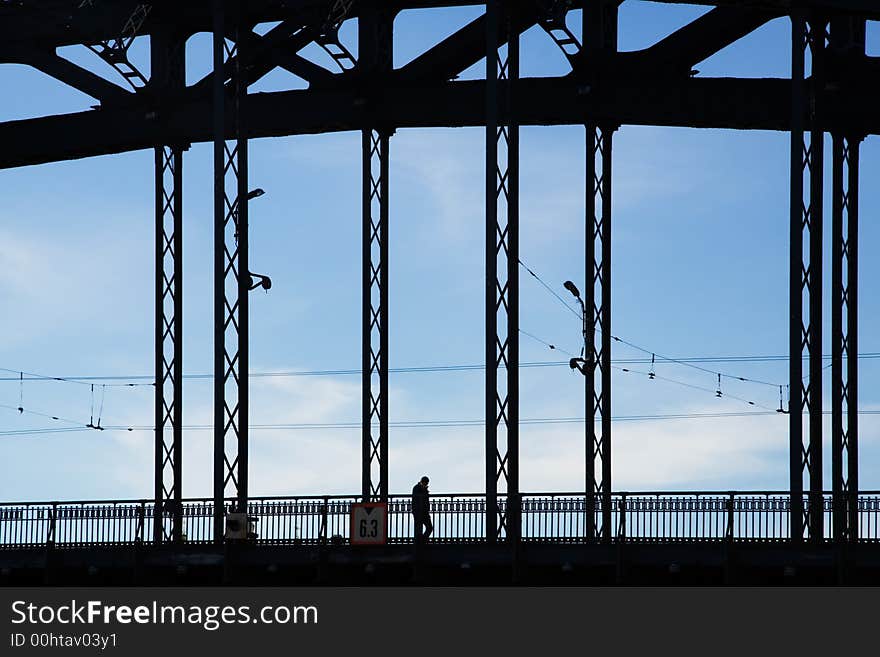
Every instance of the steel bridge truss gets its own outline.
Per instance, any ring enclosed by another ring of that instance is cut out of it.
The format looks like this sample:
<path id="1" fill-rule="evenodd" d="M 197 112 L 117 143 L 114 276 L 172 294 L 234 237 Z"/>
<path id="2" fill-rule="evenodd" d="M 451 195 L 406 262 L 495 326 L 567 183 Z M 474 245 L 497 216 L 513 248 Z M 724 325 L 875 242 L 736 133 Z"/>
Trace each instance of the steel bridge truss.
<path id="1" fill-rule="evenodd" d="M 840 541 L 858 540 L 859 532 L 857 505 L 859 491 L 858 474 L 858 252 L 859 178 L 860 144 L 865 135 L 849 132 L 837 132 L 832 135 L 833 160 L 832 165 L 832 223 L 831 324 L 832 492 L 834 538 Z M 831 21 L 830 47 L 836 55 L 845 60 L 852 56 L 864 56 L 866 44 L 866 21 L 858 19 L 837 19 Z"/>
<path id="2" fill-rule="evenodd" d="M 823 489 L 822 324 L 824 162 L 825 132 L 824 100 L 820 91 L 843 76 L 842 64 L 865 52 L 865 21 L 856 18 L 834 19 L 819 13 L 795 12 L 792 16 L 792 64 L 790 318 L 790 456 L 793 540 L 821 541 L 825 533 L 822 494 Z M 859 148 L 864 135 L 855 130 L 832 132 L 832 318 L 831 327 L 832 363 L 832 495 L 834 536 L 839 540 L 851 539 L 857 532 L 854 502 L 858 494 L 857 343 L 857 275 Z M 807 359 L 808 373 L 803 375 L 803 359 Z M 809 79 L 806 72 L 807 56 L 811 63 Z M 808 132 L 803 125 L 808 118 L 811 127 Z M 803 497 L 805 478 L 808 495 Z"/>
<path id="3" fill-rule="evenodd" d="M 390 138 L 392 131 L 378 125 L 362 129 L 362 421 L 362 496 L 365 501 L 388 499 L 388 448 L 389 286 Z M 360 57 L 352 66 L 360 76 L 364 97 L 369 98 L 370 89 L 380 83 L 393 69 L 393 13 L 377 10 L 368 13 L 359 20 Z M 333 57 L 343 71 L 350 70 L 337 56 Z M 339 46 L 330 53 L 348 53 L 344 46 Z"/>
<path id="4" fill-rule="evenodd" d="M 519 127 L 513 113 L 519 77 L 520 37 L 515 28 L 517 5 L 493 0 L 487 3 L 486 20 L 486 285 L 486 444 L 485 448 L 487 501 L 486 534 L 490 542 L 505 539 L 517 540 L 520 531 L 518 505 L 519 485 L 519 177 Z M 506 501 L 499 503 L 499 493 L 506 494 Z M 507 37 L 502 46 L 501 33 Z"/>
<path id="5" fill-rule="evenodd" d="M 180 537 L 180 509 L 182 474 L 182 342 L 179 337 L 182 333 L 182 179 L 183 157 L 181 150 L 173 147 L 163 146 L 155 149 L 157 182 L 156 265 L 156 323 L 155 450 L 155 540 Z M 163 517 L 170 517 L 170 527 L 163 521 Z"/>
<path id="6" fill-rule="evenodd" d="M 155 418 L 155 474 L 154 541 L 180 540 L 182 533 L 182 412 L 183 264 L 183 147 L 179 145 L 161 145 L 154 148 L 155 186 L 155 287 Z M 172 34 L 154 35 L 152 47 L 153 92 L 160 96 L 160 103 L 168 101 L 168 96 L 185 87 L 185 41 Z"/>
<path id="7" fill-rule="evenodd" d="M 864 20 L 844 19 L 831 20 L 819 14 L 794 13 L 792 19 L 791 229 L 790 284 L 791 321 L 790 325 L 789 402 L 792 511 L 792 537 L 820 541 L 825 534 L 822 495 L 823 412 L 822 407 L 822 286 L 825 123 L 822 88 L 842 75 L 840 63 L 846 61 L 856 47 L 864 54 Z M 857 275 L 859 149 L 863 135 L 853 132 L 832 133 L 832 211 L 831 334 L 832 355 L 831 416 L 833 511 L 834 536 L 841 540 L 852 537 L 854 518 L 851 501 L 858 495 L 858 417 L 856 413 L 858 380 Z M 806 73 L 807 55 L 810 59 L 810 77 Z M 808 362 L 806 377 L 803 373 L 803 360 Z M 808 118 L 811 127 L 808 132 L 803 125 Z M 805 480 L 808 494 L 804 503 Z M 832 56 L 835 69 L 829 66 Z"/>
<path id="8" fill-rule="evenodd" d="M 792 513 L 792 533 L 794 537 L 823 535 L 823 518 L 817 499 L 811 495 L 809 504 L 803 505 L 804 477 L 808 478 L 807 489 L 812 495 L 822 492 L 822 254 L 824 135 L 821 125 L 821 106 L 817 91 L 824 84 L 828 27 L 827 19 L 795 13 L 792 17 L 792 90 L 790 272 L 790 400 L 789 404 Z M 811 85 L 807 82 L 805 61 L 811 55 Z M 802 355 L 809 361 L 807 377 L 802 372 Z M 804 128 L 804 119 L 809 114 L 812 128 L 808 133 Z M 805 433 L 803 423 L 803 411 L 809 414 Z"/>
<path id="9" fill-rule="evenodd" d="M 586 125 L 586 177 L 585 273 L 586 283 L 584 306 L 587 321 L 585 340 L 588 351 L 585 355 L 585 416 L 586 490 L 598 494 L 588 497 L 587 521 L 588 535 L 604 542 L 609 542 L 615 529 L 611 525 L 611 247 L 612 156 L 614 125 L 590 121 Z M 582 55 L 585 59 L 601 57 L 617 51 L 617 2 L 597 3 L 583 14 L 585 42 Z M 603 81 L 599 75 L 590 80 L 592 85 L 601 86 Z M 596 515 L 595 501 L 600 501 L 601 514 Z"/>
<path id="10" fill-rule="evenodd" d="M 401 127 L 486 127 L 485 537 L 490 542 L 518 541 L 523 528 L 519 473 L 519 130 L 521 125 L 584 125 L 586 146 L 585 283 L 585 541 L 611 541 L 622 531 L 611 492 L 611 217 L 613 135 L 622 124 L 780 130 L 791 133 L 789 387 L 791 540 L 823 540 L 831 523 L 836 541 L 858 537 L 857 308 L 859 149 L 866 136 L 880 133 L 880 60 L 865 54 L 865 20 L 880 20 L 880 10 L 873 1 L 695 0 L 713 9 L 641 52 L 617 51 L 617 0 L 487 0 L 485 13 L 399 68 L 393 66 L 393 24 L 398 11 L 442 5 L 414 0 L 306 0 L 298 2 L 202 0 L 182 5 L 118 0 L 100 8 L 74 0 L 37 10 L 26 3 L 0 5 L 0 61 L 27 64 L 95 98 L 101 105 L 95 111 L 0 123 L 0 168 L 147 148 L 154 148 L 156 220 L 155 419 L 155 497 L 151 519 L 153 541 L 178 541 L 182 534 L 182 300 L 183 154 L 192 142 L 214 141 L 214 376 L 213 533 L 220 540 L 226 511 L 245 509 L 248 496 L 248 208 L 248 142 L 249 138 L 354 129 L 362 133 L 362 348 L 362 499 L 388 500 L 389 233 L 391 136 Z M 693 66 L 779 16 L 792 18 L 792 80 L 703 79 Z M 822 295 L 824 134 L 832 136 L 831 317 L 831 515 L 822 494 Z M 520 78 L 520 35 L 535 25 L 542 27 L 572 65 L 570 74 L 553 78 Z M 187 37 L 208 30 L 214 34 L 214 72 L 187 87 L 184 54 Z M 120 75 L 125 87 L 62 58 L 55 50 L 74 43 L 89 47 Z M 307 82 L 308 89 L 247 96 L 248 86 L 279 65 Z M 151 38 L 151 72 L 149 81 L 128 56 L 132 45 L 141 35 Z M 312 42 L 323 48 L 341 70 L 332 72 L 297 54 Z M 340 27 L 347 19 L 358 19 L 358 53 L 341 42 Z M 583 9 L 583 44 L 566 23 L 572 9 Z M 456 79 L 486 56 L 486 80 Z M 253 28 L 266 20 L 278 23 L 261 37 Z"/>
<path id="11" fill-rule="evenodd" d="M 215 0 L 213 33 L 214 71 L 213 85 L 214 105 L 214 250 L 215 331 L 214 344 L 214 535 L 216 540 L 222 538 L 226 497 L 234 498 L 233 510 L 243 511 L 246 505 L 248 486 L 248 299 L 250 280 L 248 265 L 248 139 L 246 129 L 247 80 L 245 76 L 243 36 L 250 31 L 240 15 L 226 16 L 223 0 Z M 227 122 L 231 118 L 232 139 L 227 139 Z"/>
<path id="12" fill-rule="evenodd" d="M 389 212 L 389 135 L 367 128 L 362 134 L 364 184 L 363 189 L 363 298 L 362 433 L 362 494 L 365 501 L 387 499 L 388 491 L 388 238 Z"/>

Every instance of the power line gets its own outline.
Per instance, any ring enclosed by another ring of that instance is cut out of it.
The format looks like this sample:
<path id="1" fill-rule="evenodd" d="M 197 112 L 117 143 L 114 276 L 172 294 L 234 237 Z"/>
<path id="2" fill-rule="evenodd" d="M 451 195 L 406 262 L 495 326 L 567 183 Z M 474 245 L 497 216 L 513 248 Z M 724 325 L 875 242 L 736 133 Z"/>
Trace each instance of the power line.
<path id="1" fill-rule="evenodd" d="M 97 425 L 94 420 L 95 410 L 94 383 L 82 383 L 91 387 L 91 416 L 88 423 L 69 419 L 59 416 L 23 408 L 21 398 L 18 407 L 0 404 L 2 408 L 63 422 L 89 430 L 106 430 L 100 425 L 103 412 L 103 389 L 107 384 L 102 384 L 102 392 Z M 614 368 L 623 372 L 645 375 L 652 379 L 657 379 L 677 385 L 729 398 L 774 412 L 781 412 L 781 400 L 780 409 L 775 410 L 753 401 L 727 393 L 721 393 L 720 386 L 716 390 L 656 374 L 653 370 L 648 372 L 618 366 Z M 357 370 L 322 370 L 312 371 L 255 373 L 250 376 L 281 377 L 361 373 Z M 483 370 L 485 365 L 469 365 L 431 366 L 396 368 L 398 372 L 449 371 Z M 520 328 L 520 332 L 552 350 L 557 350 L 574 358 L 572 353 Z M 521 364 L 521 367 L 555 367 L 568 365 L 568 361 L 537 361 Z M 82 380 L 78 381 L 71 377 L 46 377 L 34 374 L 41 380 L 63 381 L 81 383 L 84 377 L 75 377 Z M 614 359 L 611 363 L 651 363 L 655 363 L 653 359 Z M 212 375 L 188 375 L 199 378 L 212 378 Z M 18 379 L 0 379 L 21 381 L 22 372 Z M 14 371 L 1 367 L 2 371 Z"/>
<path id="2" fill-rule="evenodd" d="M 718 374 L 718 387 L 714 390 L 709 388 L 667 377 L 656 374 L 653 369 L 654 359 L 652 358 L 651 362 L 652 368 L 650 372 L 645 372 L 628 368 L 616 366 L 611 366 L 625 373 L 643 374 L 652 380 L 656 379 L 689 388 L 712 394 L 717 397 L 725 396 L 732 399 L 773 412 L 782 412 L 781 401 L 779 409 L 773 409 L 753 401 L 735 395 L 723 393 L 721 389 L 721 376 Z M 545 345 L 552 350 L 559 350 L 573 357 L 574 355 L 532 334 L 520 329 L 520 332 L 540 343 Z"/>
<path id="3" fill-rule="evenodd" d="M 32 410 L 21 407 L 17 407 L 0 403 L 0 408 L 12 410 L 20 414 L 26 414 L 63 422 L 74 425 L 74 427 L 92 428 L 85 423 L 69 419 L 59 416 Z"/>
<path id="4" fill-rule="evenodd" d="M 50 434 L 63 433 L 70 433 L 88 431 L 91 430 L 84 427 L 50 428 L 25 429 L 21 430 L 6 430 L 0 431 L 0 437 L 6 437 Z"/>
<path id="5" fill-rule="evenodd" d="M 663 361 L 675 363 L 707 373 L 730 379 L 778 388 L 780 384 L 781 386 L 786 384 L 774 383 L 730 374 L 709 369 L 687 361 L 667 357 L 623 339 L 617 336 L 612 335 L 611 338 L 615 341 L 652 356 L 652 360 L 656 357 Z"/>
<path id="6" fill-rule="evenodd" d="M 738 396 L 723 392 L 719 386 L 715 390 L 686 382 L 659 375 L 653 372 L 647 372 L 620 367 L 614 367 L 623 372 L 644 375 L 653 380 L 659 380 L 685 387 L 709 393 L 721 398 L 721 397 L 728 398 L 761 408 L 774 413 L 783 412 L 782 409 L 773 409 L 762 404 Z"/>
<path id="7" fill-rule="evenodd" d="M 521 333 L 541 344 L 546 346 L 552 350 L 559 351 L 571 357 L 576 357 L 572 353 L 558 346 L 548 342 L 526 331 L 519 329 L 520 333 Z M 566 363 L 558 363 L 561 364 L 568 364 Z"/>
<path id="8" fill-rule="evenodd" d="M 155 378 L 150 375 L 91 375 L 56 377 L 44 376 L 31 376 L 24 372 L 24 377 L 0 377 L 0 382 L 49 382 L 58 381 L 89 385 L 93 382 L 106 381 L 151 381 Z M 703 356 L 671 358 L 670 361 L 681 364 L 690 363 L 752 363 L 788 361 L 789 357 L 782 355 L 758 355 L 754 356 Z M 361 369 L 324 369 L 322 370 L 285 370 L 273 372 L 250 372 L 248 378 L 278 378 L 319 376 L 361 375 Z M 394 374 L 407 373 L 416 373 L 478 371 L 486 369 L 484 364 L 455 364 L 451 365 L 432 365 L 390 368 L 388 372 Z M 539 368 L 568 366 L 568 361 L 530 361 L 519 363 L 520 368 Z M 611 364 L 649 364 L 653 361 L 649 358 L 633 357 L 629 358 L 612 358 Z M 184 379 L 197 380 L 213 380 L 213 373 L 191 373 L 182 375 Z M 859 360 L 869 360 L 880 359 L 880 352 L 865 352 L 858 355 Z M 153 387 L 153 383 L 126 383 L 113 387 Z M 0 371 L 20 372 L 1 367 Z M 823 354 L 823 359 L 828 360 L 832 356 Z M 557 346 L 553 345 L 556 350 L 567 353 Z M 537 338 L 538 342 L 550 346 L 544 341 Z M 533 336 L 521 330 L 525 335 Z"/>
<path id="9" fill-rule="evenodd" d="M 713 370 L 697 365 L 692 361 L 672 358 L 661 355 L 654 351 L 640 346 L 617 336 L 611 335 L 611 339 L 651 356 L 652 369 L 657 358 L 664 361 L 682 365 L 720 377 L 777 388 L 783 384 L 770 382 Z M 552 295 L 558 300 L 571 312 L 581 320 L 581 315 L 559 296 L 552 287 L 530 268 L 520 260 L 519 263 Z M 597 328 L 593 327 L 597 333 L 602 332 Z"/>
<path id="10" fill-rule="evenodd" d="M 19 377 L 1 377 L 0 381 L 47 381 L 62 382 L 86 386 L 92 383 L 86 379 L 96 379 L 100 377 L 62 377 L 45 375 L 24 371 L 5 368 L 0 367 L 0 371 L 12 373 L 17 373 Z M 109 386 L 113 385 L 117 387 L 134 387 L 154 384 L 123 383 L 125 384 L 105 384 Z M 126 379 L 147 378 L 149 377 L 107 377 L 107 380 L 116 379 Z"/>
<path id="11" fill-rule="evenodd" d="M 671 414 L 649 414 L 614 416 L 610 419 L 614 422 L 630 422 L 676 420 L 740 418 L 749 417 L 773 417 L 781 415 L 776 411 L 737 411 L 729 412 L 685 413 Z M 324 423 L 255 424 L 249 426 L 249 430 L 359 430 L 362 426 L 360 422 L 328 422 Z M 405 421 L 389 422 L 391 428 L 457 428 L 477 426 L 484 426 L 485 421 L 481 419 L 466 420 L 462 419 L 447 420 Z M 91 430 L 86 427 L 72 427 L 70 428 L 52 428 L 0 431 L 0 437 L 26 436 L 44 434 L 86 432 Z M 581 424 L 585 421 L 585 417 L 558 417 L 554 418 L 527 418 L 520 421 L 520 425 L 550 425 Z M 126 426 L 122 425 L 112 425 L 103 428 L 110 432 L 154 432 L 154 427 L 143 425 Z M 213 425 L 185 425 L 181 428 L 186 431 L 213 431 Z M 880 415 L 880 410 L 858 411 L 859 416 L 869 416 Z M 830 415 L 832 411 L 826 410 L 822 415 Z"/>
<path id="12" fill-rule="evenodd" d="M 570 312 L 579 320 L 582 320 L 582 315 L 558 294 L 539 276 L 520 259 L 518 259 L 519 264 L 542 286 L 552 295 Z"/>

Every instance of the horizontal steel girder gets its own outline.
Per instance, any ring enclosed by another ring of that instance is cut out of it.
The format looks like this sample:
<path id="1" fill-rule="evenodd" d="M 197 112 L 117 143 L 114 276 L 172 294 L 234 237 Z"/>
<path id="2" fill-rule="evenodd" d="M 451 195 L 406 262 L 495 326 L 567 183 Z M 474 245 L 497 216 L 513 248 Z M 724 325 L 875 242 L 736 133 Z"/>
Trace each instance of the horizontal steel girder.
<path id="1" fill-rule="evenodd" d="M 106 0 L 83 6 L 82 0 L 44 0 L 0 7 L 0 44 L 7 46 L 16 43 L 56 47 L 81 43 L 92 43 L 117 37 L 119 29 L 140 2 L 136 0 Z M 854 15 L 873 20 L 880 20 L 880 6 L 873 0 L 658 0 L 665 3 L 728 7 L 747 7 L 788 13 L 794 9 L 814 10 Z M 190 0 L 184 3 L 177 0 L 152 0 L 152 10 L 139 33 L 144 34 L 170 26 L 193 33 L 211 31 L 211 0 Z M 247 4 L 247 19 L 254 22 L 269 22 L 297 18 L 309 13 L 326 11 L 330 0 L 249 0 Z M 382 0 L 385 6 L 397 10 L 486 5 L 474 0 Z M 363 6 L 368 6 L 376 0 L 356 0 L 349 16 L 357 16 Z M 575 0 L 572 5 L 577 8 L 595 0 Z"/>
<path id="2" fill-rule="evenodd" d="M 789 131 L 790 127 L 791 81 L 780 79 L 687 78 L 683 79 L 622 79 L 604 87 L 602 95 L 591 95 L 589 87 L 571 77 L 522 79 L 516 120 L 522 125 L 582 125 L 586 120 L 623 125 L 644 125 Z M 250 138 L 357 130 L 374 125 L 397 128 L 482 126 L 485 121 L 485 81 L 460 81 L 423 87 L 401 86 L 386 87 L 370 104 L 355 90 L 300 90 L 249 95 Z M 164 116 L 152 108 L 109 109 L 0 123 L 0 168 L 5 168 L 137 150 L 160 144 L 186 144 L 211 141 L 210 100 L 187 102 Z M 853 134 L 880 134 L 880 84 L 865 83 L 857 99 L 846 93 L 825 95 L 826 130 Z"/>

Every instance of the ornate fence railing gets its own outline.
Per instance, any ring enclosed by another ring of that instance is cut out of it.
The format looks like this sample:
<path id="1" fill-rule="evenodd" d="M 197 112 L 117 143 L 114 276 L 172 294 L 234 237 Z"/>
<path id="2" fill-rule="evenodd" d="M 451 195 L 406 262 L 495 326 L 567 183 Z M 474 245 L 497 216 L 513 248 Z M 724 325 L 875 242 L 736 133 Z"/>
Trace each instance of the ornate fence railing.
<path id="1" fill-rule="evenodd" d="M 790 495 L 784 492 L 612 493 L 609 527 L 603 528 L 604 500 L 600 494 L 590 499 L 582 493 L 524 494 L 520 496 L 521 540 L 535 543 L 584 543 L 605 538 L 617 542 L 696 542 L 719 541 L 780 542 L 790 541 Z M 27 503 L 0 503 L 0 548 L 147 544 L 153 542 L 154 504 L 152 500 Z M 251 498 L 247 514 L 254 519 L 257 544 L 343 544 L 349 541 L 349 521 L 352 504 L 360 500 L 354 496 Z M 444 494 L 431 497 L 432 543 L 485 543 L 485 496 L 472 494 Z M 191 499 L 183 501 L 183 542 L 206 543 L 213 541 L 213 502 L 209 499 Z M 851 540 L 880 543 L 880 492 L 866 492 L 850 500 L 858 526 Z M 413 543 L 413 523 L 409 496 L 388 497 L 388 543 Z M 834 534 L 831 493 L 822 497 L 826 541 L 831 541 Z M 587 512 L 592 512 L 599 536 L 587 537 Z M 513 501 L 499 495 L 499 507 L 503 513 Z M 808 508 L 811 500 L 805 494 L 804 503 Z M 170 529 L 171 516 L 164 519 Z"/>

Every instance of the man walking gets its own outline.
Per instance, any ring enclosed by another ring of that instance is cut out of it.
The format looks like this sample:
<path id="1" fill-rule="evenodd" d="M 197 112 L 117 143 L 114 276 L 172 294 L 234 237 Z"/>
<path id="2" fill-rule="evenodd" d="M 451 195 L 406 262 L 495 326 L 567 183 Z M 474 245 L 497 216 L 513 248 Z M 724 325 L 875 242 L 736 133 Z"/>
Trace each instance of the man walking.
<path id="1" fill-rule="evenodd" d="M 430 512 L 429 493 L 428 489 L 429 479 L 427 476 L 423 476 L 419 482 L 414 486 L 412 493 L 412 512 L 414 519 L 414 526 L 415 542 L 418 544 L 423 543 L 431 535 L 433 528 L 430 517 Z"/>

